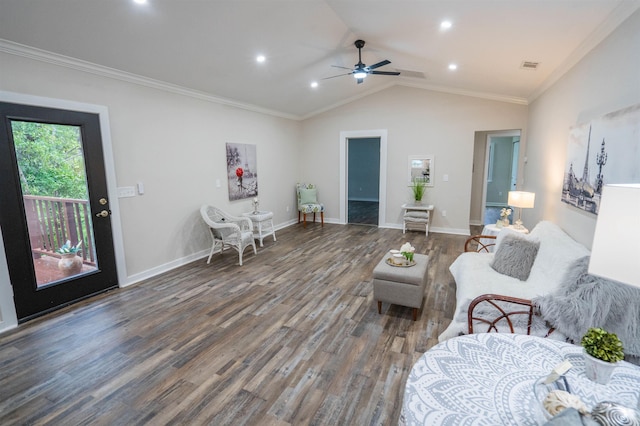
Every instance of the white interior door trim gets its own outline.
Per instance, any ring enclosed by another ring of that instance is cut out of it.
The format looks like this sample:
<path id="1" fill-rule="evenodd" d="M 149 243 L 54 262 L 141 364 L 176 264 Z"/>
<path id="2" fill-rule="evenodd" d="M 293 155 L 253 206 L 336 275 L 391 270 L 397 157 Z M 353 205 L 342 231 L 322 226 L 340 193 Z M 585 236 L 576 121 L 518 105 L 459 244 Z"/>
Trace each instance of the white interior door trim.
<path id="1" fill-rule="evenodd" d="M 386 223 L 386 181 L 387 159 L 387 129 L 378 129 L 376 130 L 344 131 L 340 131 L 340 217 L 339 219 L 341 224 L 347 224 L 347 167 L 348 161 L 347 144 L 347 140 L 351 138 L 380 138 L 380 159 L 379 204 L 379 219 L 378 226 L 384 226 Z"/>

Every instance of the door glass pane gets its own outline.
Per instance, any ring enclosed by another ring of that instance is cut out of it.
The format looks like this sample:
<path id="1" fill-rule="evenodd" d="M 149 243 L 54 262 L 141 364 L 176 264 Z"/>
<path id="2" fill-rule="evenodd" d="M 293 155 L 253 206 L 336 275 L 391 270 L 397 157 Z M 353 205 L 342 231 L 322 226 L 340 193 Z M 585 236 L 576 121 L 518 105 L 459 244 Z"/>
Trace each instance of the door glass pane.
<path id="1" fill-rule="evenodd" d="M 26 215 L 37 287 L 47 286 L 67 279 L 71 277 L 85 274 L 97 269 L 91 212 L 89 204 L 81 130 L 79 126 L 63 125 L 21 121 L 11 121 L 12 130 L 20 180 Z"/>

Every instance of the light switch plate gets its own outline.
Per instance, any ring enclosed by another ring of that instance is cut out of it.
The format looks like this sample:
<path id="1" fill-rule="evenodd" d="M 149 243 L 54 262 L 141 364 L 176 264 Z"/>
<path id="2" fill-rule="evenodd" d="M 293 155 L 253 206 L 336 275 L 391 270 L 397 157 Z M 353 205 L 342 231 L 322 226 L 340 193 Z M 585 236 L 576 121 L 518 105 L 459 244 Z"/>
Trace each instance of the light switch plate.
<path id="1" fill-rule="evenodd" d="M 117 188 L 118 194 L 118 198 L 120 198 L 135 197 L 136 195 L 135 187 L 131 186 L 126 186 L 128 187 L 119 187 Z"/>

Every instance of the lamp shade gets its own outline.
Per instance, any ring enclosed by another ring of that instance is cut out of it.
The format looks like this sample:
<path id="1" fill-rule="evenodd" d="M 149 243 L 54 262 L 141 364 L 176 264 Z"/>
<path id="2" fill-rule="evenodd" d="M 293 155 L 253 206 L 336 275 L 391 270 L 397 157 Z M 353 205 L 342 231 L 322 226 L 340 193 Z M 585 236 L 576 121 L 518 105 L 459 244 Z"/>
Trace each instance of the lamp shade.
<path id="1" fill-rule="evenodd" d="M 592 274 L 604 277 L 637 287 L 640 287 L 640 219 L 640 184 L 626 184 L 624 185 L 606 185 L 603 189 L 596 226 L 588 272 Z"/>
<path id="2" fill-rule="evenodd" d="M 518 191 L 509 191 L 508 196 L 508 200 L 507 205 L 520 208 L 533 208 L 535 199 L 535 193 L 530 192 Z"/>

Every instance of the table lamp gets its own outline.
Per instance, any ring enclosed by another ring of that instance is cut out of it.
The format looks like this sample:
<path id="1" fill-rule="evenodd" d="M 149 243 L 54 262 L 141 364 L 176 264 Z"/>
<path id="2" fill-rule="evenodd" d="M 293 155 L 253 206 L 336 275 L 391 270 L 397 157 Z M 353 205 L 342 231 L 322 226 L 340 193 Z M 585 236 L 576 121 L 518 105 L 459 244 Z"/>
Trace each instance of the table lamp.
<path id="1" fill-rule="evenodd" d="M 640 287 L 640 252 L 638 248 L 640 241 L 640 184 L 604 185 L 599 209 L 588 272 L 592 274 L 617 281 L 635 287 Z"/>
<path id="2" fill-rule="evenodd" d="M 524 229 L 521 218 L 522 208 L 534 208 L 535 193 L 530 192 L 518 191 L 509 191 L 508 196 L 508 200 L 507 204 L 510 206 L 517 207 L 519 210 L 518 219 L 514 223 L 515 229 Z"/>

